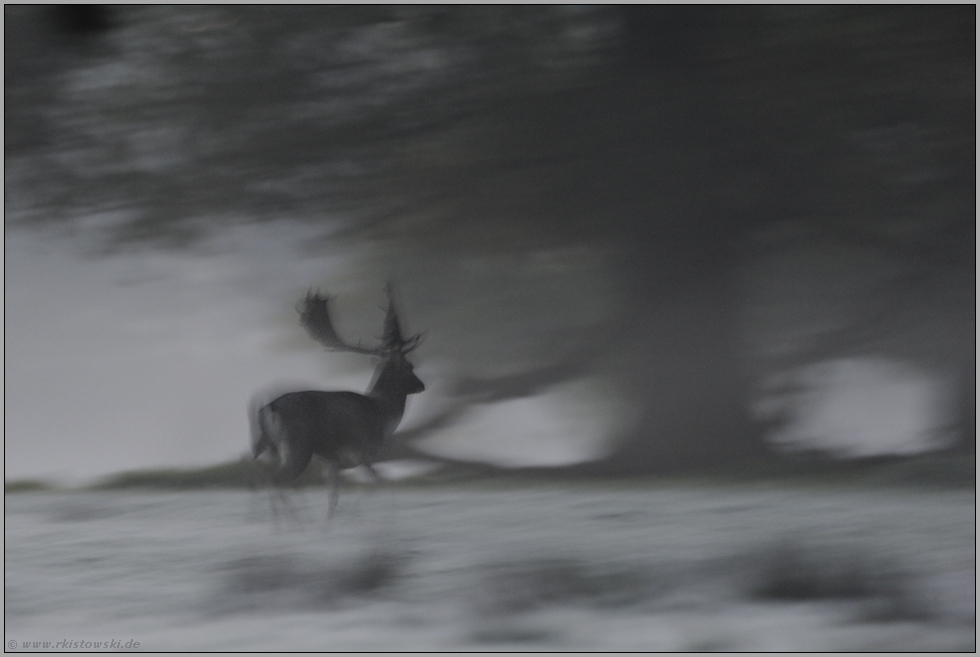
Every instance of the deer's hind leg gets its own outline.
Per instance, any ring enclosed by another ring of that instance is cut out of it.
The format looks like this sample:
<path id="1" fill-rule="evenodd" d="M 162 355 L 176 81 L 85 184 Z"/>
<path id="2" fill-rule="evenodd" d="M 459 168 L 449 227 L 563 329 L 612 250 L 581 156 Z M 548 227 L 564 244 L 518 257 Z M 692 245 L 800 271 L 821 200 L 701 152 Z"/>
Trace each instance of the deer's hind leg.
<path id="1" fill-rule="evenodd" d="M 290 448 L 287 440 L 279 441 L 278 450 L 280 458 L 280 464 L 278 469 L 272 477 L 273 488 L 275 497 L 273 502 L 274 512 L 277 507 L 286 511 L 289 516 L 296 517 L 296 512 L 290 502 L 287 491 L 287 487 L 298 479 L 308 466 L 312 456 L 312 450 Z"/>
<path id="2" fill-rule="evenodd" d="M 312 449 L 297 448 L 283 445 L 280 449 L 281 462 L 279 468 L 274 477 L 275 482 L 279 486 L 284 486 L 295 482 L 308 466 L 312 458 L 313 453 Z"/>

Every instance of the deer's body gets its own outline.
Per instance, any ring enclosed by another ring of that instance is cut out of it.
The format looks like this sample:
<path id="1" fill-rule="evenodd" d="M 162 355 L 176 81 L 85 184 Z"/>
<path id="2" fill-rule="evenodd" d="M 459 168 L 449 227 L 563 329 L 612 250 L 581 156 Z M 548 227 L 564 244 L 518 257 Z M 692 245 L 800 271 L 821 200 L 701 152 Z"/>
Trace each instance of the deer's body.
<path id="1" fill-rule="evenodd" d="M 382 455 L 386 439 L 394 433 L 404 413 L 407 395 L 424 391 L 424 384 L 415 376 L 412 364 L 404 356 L 418 343 L 418 338 L 407 341 L 401 337 L 393 303 L 389 304 L 383 349 L 369 350 L 344 344 L 336 335 L 330 322 L 325 299 L 308 295 L 302 315 L 302 322 L 314 338 L 333 349 L 380 355 L 382 359 L 376 370 L 375 381 L 367 394 L 344 391 L 324 391 L 312 390 L 287 393 L 260 407 L 254 401 L 250 413 L 253 457 L 258 458 L 267 452 L 279 457 L 279 466 L 273 482 L 280 486 L 294 482 L 305 470 L 314 454 L 328 462 L 331 481 L 330 512 L 334 509 L 337 499 L 339 469 L 364 465 L 374 474 L 372 464 Z"/>
<path id="2" fill-rule="evenodd" d="M 280 467 L 276 475 L 276 484 L 289 484 L 301 475 L 315 453 L 339 469 L 364 465 L 369 466 L 381 456 L 385 441 L 396 429 L 404 412 L 407 395 L 423 391 L 424 387 L 411 370 L 411 365 L 402 359 L 401 372 L 394 362 L 382 364 L 378 382 L 367 395 L 346 391 L 303 391 L 284 394 L 257 410 L 257 417 L 253 418 L 253 456 L 257 458 L 268 450 L 280 457 Z"/>
<path id="3" fill-rule="evenodd" d="M 262 431 L 257 447 L 260 455 L 263 448 L 268 448 L 278 453 L 283 460 L 279 475 L 287 483 L 300 475 L 314 454 L 335 462 L 343 469 L 375 461 L 380 454 L 385 436 L 384 425 L 379 405 L 369 397 L 350 392 L 302 391 L 286 394 L 260 409 L 259 425 Z"/>

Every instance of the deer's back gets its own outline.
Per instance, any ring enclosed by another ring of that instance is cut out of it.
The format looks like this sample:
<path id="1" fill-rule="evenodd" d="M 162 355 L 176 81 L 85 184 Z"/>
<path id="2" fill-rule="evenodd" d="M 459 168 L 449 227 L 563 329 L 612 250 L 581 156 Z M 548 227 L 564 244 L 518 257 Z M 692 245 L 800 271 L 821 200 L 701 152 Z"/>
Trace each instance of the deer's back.
<path id="1" fill-rule="evenodd" d="M 358 464 L 365 457 L 370 459 L 377 455 L 383 443 L 385 420 L 382 411 L 374 400 L 359 393 L 344 391 L 305 391 L 286 394 L 271 402 L 270 406 L 292 439 L 301 441 L 311 448 L 312 452 L 328 459 L 338 461 L 345 467 Z"/>

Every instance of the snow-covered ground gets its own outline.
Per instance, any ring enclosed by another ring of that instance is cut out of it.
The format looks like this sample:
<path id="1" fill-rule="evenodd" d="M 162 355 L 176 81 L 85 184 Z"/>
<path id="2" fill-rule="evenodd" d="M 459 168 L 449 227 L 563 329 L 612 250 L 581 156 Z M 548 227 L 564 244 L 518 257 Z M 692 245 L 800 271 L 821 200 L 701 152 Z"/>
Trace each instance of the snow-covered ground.
<path id="1" fill-rule="evenodd" d="M 710 487 L 553 484 L 515 488 L 480 486 L 344 490 L 335 518 L 325 521 L 326 492 L 312 489 L 292 496 L 292 514 L 273 514 L 265 492 L 134 493 L 130 492 L 21 493 L 5 497 L 5 639 L 8 650 L 60 650 L 59 642 L 80 642 L 91 651 L 138 641 L 140 650 L 969 650 L 975 648 L 975 493 L 967 490 L 942 492 L 754 486 Z"/>

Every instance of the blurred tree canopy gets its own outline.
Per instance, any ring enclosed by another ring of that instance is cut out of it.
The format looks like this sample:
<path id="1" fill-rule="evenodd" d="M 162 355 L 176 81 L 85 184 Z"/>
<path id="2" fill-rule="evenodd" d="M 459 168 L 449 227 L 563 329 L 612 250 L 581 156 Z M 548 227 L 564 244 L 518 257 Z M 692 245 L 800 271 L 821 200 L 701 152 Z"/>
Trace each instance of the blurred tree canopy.
<path id="1" fill-rule="evenodd" d="M 379 263 L 428 289 L 423 311 L 430 326 L 454 316 L 469 329 L 444 339 L 445 352 L 484 371 L 481 386 L 499 397 L 504 386 L 523 393 L 583 372 L 613 373 L 644 416 L 608 469 L 679 467 L 764 453 L 763 429 L 746 414 L 750 375 L 876 344 L 931 287 L 953 285 L 958 316 L 934 321 L 969 326 L 975 286 L 975 6 L 491 6 L 110 7 L 96 12 L 5 5 L 6 198 L 7 225 L 52 225 L 102 233 L 108 249 L 144 242 L 180 247 L 231 222 L 288 220 L 323 221 L 330 245 L 349 239 L 376 243 Z M 754 342 L 744 319 L 744 266 L 777 251 L 813 243 L 852 246 L 893 258 L 898 271 L 883 278 L 868 312 L 851 312 L 835 331 L 805 331 L 778 359 Z M 974 371 L 975 347 L 960 338 L 945 340 L 937 358 Z M 460 316 L 461 298 L 487 307 Z M 920 355 L 909 341 L 886 348 Z M 513 364 L 490 375 L 490 362 Z"/>

